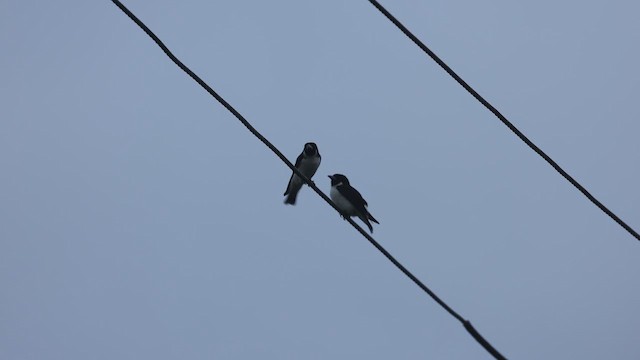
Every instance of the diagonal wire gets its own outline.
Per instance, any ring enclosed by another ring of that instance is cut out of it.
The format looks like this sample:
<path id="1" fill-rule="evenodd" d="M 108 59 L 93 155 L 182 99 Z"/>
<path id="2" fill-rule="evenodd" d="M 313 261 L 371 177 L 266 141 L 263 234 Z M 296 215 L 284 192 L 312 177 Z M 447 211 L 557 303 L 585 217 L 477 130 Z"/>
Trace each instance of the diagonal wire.
<path id="1" fill-rule="evenodd" d="M 583 186 L 563 169 L 550 157 L 519 130 L 503 115 L 477 92 L 456 73 L 441 59 L 412 33 L 398 20 L 390 13 L 376 0 L 367 0 L 374 6 L 420 48 L 451 76 L 457 82 L 492 113 L 520 139 L 548 163 L 562 176 L 576 188 L 594 204 L 617 223 L 638 240 L 640 240 L 640 235 L 632 228 L 614 213 L 598 200 Z"/>
<path id="2" fill-rule="evenodd" d="M 295 173 L 303 179 L 314 191 L 340 214 L 341 212 L 329 197 L 322 192 L 316 185 L 299 171 L 277 148 L 262 135 L 236 110 L 216 92 L 198 76 L 179 60 L 149 28 L 118 0 L 111 1 L 143 30 L 163 51 L 176 65 L 186 73 L 235 116 L 247 129 L 263 143 L 291 169 Z M 374 239 L 349 217 L 345 217 L 347 221 L 389 260 L 418 286 L 451 315 L 460 322 L 471 335 L 478 342 L 490 353 L 497 359 L 506 359 L 486 340 L 481 335 L 472 325 L 470 321 L 465 319 L 450 307 L 397 260 Z"/>

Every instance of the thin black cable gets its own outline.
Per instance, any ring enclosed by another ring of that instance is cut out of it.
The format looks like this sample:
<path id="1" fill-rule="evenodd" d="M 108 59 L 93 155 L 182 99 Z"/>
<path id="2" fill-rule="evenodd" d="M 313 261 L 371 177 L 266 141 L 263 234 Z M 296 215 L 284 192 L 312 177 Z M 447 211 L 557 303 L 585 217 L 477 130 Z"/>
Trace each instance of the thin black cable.
<path id="1" fill-rule="evenodd" d="M 452 69 L 390 13 L 376 0 L 367 0 L 374 6 L 420 48 L 451 76 L 456 81 L 475 98 L 490 111 L 528 146 L 540 156 L 593 203 L 638 240 L 640 240 L 640 234 L 633 229 L 591 194 L 580 184 L 543 151 L 529 139 L 518 129 L 503 115 L 459 76 Z"/>
<path id="2" fill-rule="evenodd" d="M 270 142 L 263 136 L 237 111 L 198 76 L 179 60 L 150 29 L 118 0 L 111 1 L 119 8 L 147 34 L 163 51 L 172 61 L 193 79 L 237 118 L 247 129 L 270 149 L 274 153 L 295 173 L 303 179 L 314 191 L 340 214 L 341 212 L 329 197 L 326 196 L 315 184 L 307 178 Z M 464 325 L 464 327 L 472 336 L 478 342 L 497 359 L 505 359 L 489 342 L 484 339 L 468 320 L 466 320 L 443 301 L 431 290 L 397 260 L 374 239 L 349 217 L 345 217 L 348 222 L 389 260 L 400 270 L 452 316 Z"/>

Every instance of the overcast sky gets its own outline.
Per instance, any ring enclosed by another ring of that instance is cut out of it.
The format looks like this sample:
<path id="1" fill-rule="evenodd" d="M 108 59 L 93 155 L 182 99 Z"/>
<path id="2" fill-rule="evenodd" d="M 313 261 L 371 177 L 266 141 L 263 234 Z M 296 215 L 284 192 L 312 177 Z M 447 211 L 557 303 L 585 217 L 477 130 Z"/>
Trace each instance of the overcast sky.
<path id="1" fill-rule="evenodd" d="M 0 3 L 0 359 L 490 359 L 490 355 L 468 335 L 462 326 L 414 285 L 309 188 L 303 188 L 294 207 L 282 204 L 290 170 L 163 54 L 155 44 L 110 1 L 5 1 Z M 369 210 L 381 223 L 373 228 L 375 238 L 511 359 L 640 359 L 640 243 L 587 200 L 438 67 L 366 1 L 202 1 L 131 0 L 124 2 L 185 62 L 293 161 L 307 141 L 316 141 L 323 159 L 314 182 L 328 194 L 330 173 L 344 173 L 369 202 Z M 382 3 L 528 136 L 629 225 L 639 231 L 640 29 L 638 1 L 433 1 L 387 0 Z"/>

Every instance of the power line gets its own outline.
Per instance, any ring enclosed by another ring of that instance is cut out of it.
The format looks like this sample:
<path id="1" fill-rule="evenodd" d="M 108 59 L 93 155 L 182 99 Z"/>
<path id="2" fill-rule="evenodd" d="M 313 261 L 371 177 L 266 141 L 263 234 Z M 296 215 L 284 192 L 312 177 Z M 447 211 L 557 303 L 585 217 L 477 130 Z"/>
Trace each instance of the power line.
<path id="1" fill-rule="evenodd" d="M 490 111 L 520 139 L 548 163 L 562 176 L 575 187 L 594 204 L 621 226 L 634 237 L 640 241 L 640 234 L 637 232 L 599 201 L 571 176 L 543 151 L 529 139 L 518 129 L 503 115 L 477 92 L 457 74 L 442 60 L 412 33 L 398 20 L 390 13 L 376 0 L 367 0 L 374 6 L 397 27 L 452 77 L 457 82 L 475 98 Z"/>
<path id="2" fill-rule="evenodd" d="M 275 154 L 295 173 L 299 176 L 322 198 L 340 214 L 342 213 L 333 202 L 311 181 L 302 174 L 277 148 L 262 135 L 236 110 L 207 84 L 177 58 L 151 30 L 118 0 L 111 1 L 119 8 L 147 34 L 163 51 L 176 65 L 186 73 L 219 102 L 237 118 L 245 127 Z M 385 249 L 349 217 L 345 219 L 390 261 L 452 316 L 459 321 L 475 340 L 497 359 L 506 359 L 485 339 L 480 334 L 472 325 L 470 321 L 465 319 L 450 307 L 397 260 Z"/>

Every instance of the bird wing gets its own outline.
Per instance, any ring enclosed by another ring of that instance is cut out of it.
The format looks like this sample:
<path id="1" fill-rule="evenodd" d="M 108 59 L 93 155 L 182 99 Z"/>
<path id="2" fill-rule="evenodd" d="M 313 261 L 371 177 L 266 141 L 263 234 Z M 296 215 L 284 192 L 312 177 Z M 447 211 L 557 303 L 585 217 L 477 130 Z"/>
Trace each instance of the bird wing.
<path id="1" fill-rule="evenodd" d="M 304 150 L 297 158 L 295 163 L 295 167 L 298 168 L 299 168 L 299 167 L 304 156 Z"/>
<path id="2" fill-rule="evenodd" d="M 368 205 L 366 201 L 358 191 L 354 188 L 350 186 L 346 186 L 338 186 L 338 189 L 342 194 L 361 214 L 365 215 L 368 213 L 365 207 Z"/>
<path id="3" fill-rule="evenodd" d="M 288 194 L 290 190 L 290 186 L 293 179 L 296 174 L 292 170 L 292 174 L 286 188 L 284 195 L 288 195 Z M 301 162 L 304 156 L 304 150 L 297 158 L 294 166 L 299 169 L 301 164 Z"/>

